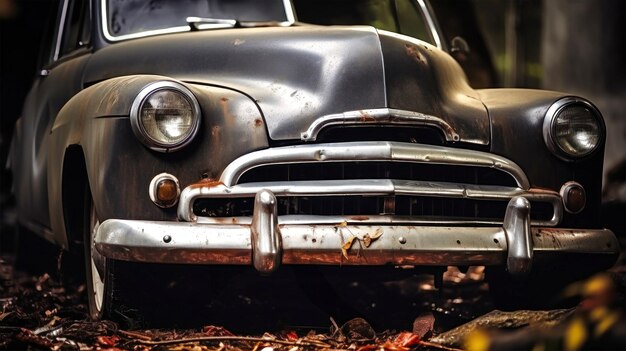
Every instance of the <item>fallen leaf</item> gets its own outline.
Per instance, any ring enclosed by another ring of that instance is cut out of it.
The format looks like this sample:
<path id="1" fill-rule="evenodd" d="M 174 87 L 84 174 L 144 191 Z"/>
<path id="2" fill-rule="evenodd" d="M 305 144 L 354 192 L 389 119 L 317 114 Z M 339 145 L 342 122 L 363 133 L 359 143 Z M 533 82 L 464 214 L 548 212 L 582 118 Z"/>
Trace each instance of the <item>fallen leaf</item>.
<path id="1" fill-rule="evenodd" d="M 98 336 L 97 339 L 98 344 L 105 346 L 115 346 L 120 339 L 118 336 L 114 335 L 112 336 Z"/>
<path id="2" fill-rule="evenodd" d="M 382 346 L 381 344 L 380 349 L 386 351 L 409 351 L 410 349 L 406 347 L 400 346 L 392 342 L 388 341 L 386 341 Z"/>
<path id="3" fill-rule="evenodd" d="M 602 319 L 602 320 L 598 322 L 595 329 L 594 334 L 595 337 L 598 338 L 601 336 L 618 322 L 620 318 L 620 313 L 618 312 L 613 312 L 608 314 Z"/>
<path id="4" fill-rule="evenodd" d="M 337 227 L 344 228 L 348 226 L 347 221 L 343 220 L 345 221 L 343 221 L 337 225 Z"/>
<path id="5" fill-rule="evenodd" d="M 585 324 L 583 320 L 579 318 L 575 318 L 575 319 L 571 321 L 567 327 L 565 334 L 564 343 L 564 350 L 569 351 L 580 350 L 582 346 L 587 340 L 587 330 Z"/>
<path id="6" fill-rule="evenodd" d="M 235 336 L 231 332 L 226 329 L 222 327 L 209 325 L 210 326 L 204 326 L 201 331 L 209 336 Z"/>
<path id="7" fill-rule="evenodd" d="M 418 344 L 420 340 L 420 336 L 416 334 L 414 334 L 410 332 L 403 332 L 396 336 L 396 337 L 393 342 L 393 343 L 403 347 L 410 347 Z"/>
<path id="8" fill-rule="evenodd" d="M 347 250 L 348 251 L 351 248 L 355 239 L 358 239 L 354 236 L 353 236 L 347 240 L 343 245 L 341 248 L 342 253 L 345 258 L 348 259 L 349 259 Z"/>
<path id="9" fill-rule="evenodd" d="M 290 331 L 285 334 L 285 338 L 290 341 L 297 341 L 299 338 L 296 332 L 294 331 Z"/>
<path id="10" fill-rule="evenodd" d="M 483 330 L 478 329 L 470 333 L 467 337 L 465 344 L 465 349 L 469 351 L 485 351 L 489 350 L 491 343 L 491 339 L 487 332 Z"/>
<path id="11" fill-rule="evenodd" d="M 432 333 L 434 326 L 435 319 L 433 314 L 431 312 L 427 312 L 420 315 L 414 320 L 413 324 L 413 328 L 412 333 L 420 337 L 421 339 L 425 339 L 429 337 Z"/>
<path id="12" fill-rule="evenodd" d="M 355 350 L 357 351 L 372 351 L 377 349 L 377 346 L 373 344 L 367 344 L 369 345 L 364 345 Z"/>
<path id="13" fill-rule="evenodd" d="M 371 245 L 371 243 L 378 239 L 382 234 L 383 233 L 382 229 L 378 228 L 370 237 L 369 233 L 364 236 L 363 239 L 364 246 L 367 248 Z"/>

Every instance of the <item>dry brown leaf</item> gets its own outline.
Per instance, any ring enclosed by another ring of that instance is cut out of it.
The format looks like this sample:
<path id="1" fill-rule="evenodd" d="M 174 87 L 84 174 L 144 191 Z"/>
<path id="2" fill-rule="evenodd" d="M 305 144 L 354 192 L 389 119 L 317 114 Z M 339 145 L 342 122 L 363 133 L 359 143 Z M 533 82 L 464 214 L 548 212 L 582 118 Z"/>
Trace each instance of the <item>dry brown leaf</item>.
<path id="1" fill-rule="evenodd" d="M 363 239 L 364 246 L 367 248 L 371 245 L 371 243 L 378 239 L 383 233 L 382 229 L 378 228 L 370 237 L 369 233 L 364 236 Z"/>
<path id="2" fill-rule="evenodd" d="M 348 259 L 349 259 L 347 250 L 348 251 L 351 248 L 355 239 L 357 239 L 356 236 L 352 236 L 345 242 L 341 248 L 342 253 L 345 258 Z"/>

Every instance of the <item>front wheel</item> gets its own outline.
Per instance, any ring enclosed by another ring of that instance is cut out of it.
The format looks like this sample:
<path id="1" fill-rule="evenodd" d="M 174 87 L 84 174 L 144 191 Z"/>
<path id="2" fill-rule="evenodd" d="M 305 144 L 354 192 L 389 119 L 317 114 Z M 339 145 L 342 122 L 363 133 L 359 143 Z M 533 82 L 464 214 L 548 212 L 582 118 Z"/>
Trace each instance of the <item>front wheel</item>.
<path id="1" fill-rule="evenodd" d="M 113 263 L 100 254 L 95 248 L 95 236 L 100 224 L 95 208 L 89 194 L 86 208 L 88 212 L 85 229 L 85 255 L 86 283 L 88 298 L 89 315 L 94 320 L 98 320 L 110 316 L 110 310 L 112 299 L 112 292 L 111 285 L 113 278 Z"/>

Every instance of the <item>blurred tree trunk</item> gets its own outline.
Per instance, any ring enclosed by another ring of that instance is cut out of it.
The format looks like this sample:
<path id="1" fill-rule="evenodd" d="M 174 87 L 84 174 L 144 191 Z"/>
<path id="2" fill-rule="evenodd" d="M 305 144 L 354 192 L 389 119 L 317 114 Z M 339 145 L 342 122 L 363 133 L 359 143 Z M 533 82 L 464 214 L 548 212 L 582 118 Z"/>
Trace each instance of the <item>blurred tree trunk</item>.
<path id="1" fill-rule="evenodd" d="M 626 0 L 544 0 L 542 51 L 543 81 L 543 88 L 568 92 L 585 96 L 594 102 L 604 115 L 607 128 L 607 145 L 605 155 L 605 174 L 621 174 L 626 166 L 626 115 L 625 111 L 626 93 L 626 41 L 624 37 L 626 30 Z M 626 201 L 626 180 L 617 180 L 623 183 L 607 195 L 608 199 L 617 198 Z M 605 186 L 616 180 L 605 177 Z"/>

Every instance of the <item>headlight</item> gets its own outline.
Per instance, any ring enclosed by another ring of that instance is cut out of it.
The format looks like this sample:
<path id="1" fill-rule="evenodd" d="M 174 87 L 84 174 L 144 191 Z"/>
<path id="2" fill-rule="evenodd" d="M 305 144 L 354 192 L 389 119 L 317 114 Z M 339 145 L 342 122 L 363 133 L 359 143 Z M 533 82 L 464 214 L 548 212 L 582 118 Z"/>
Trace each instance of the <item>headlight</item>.
<path id="1" fill-rule="evenodd" d="M 568 97 L 557 101 L 551 106 L 546 114 L 543 127 L 544 139 L 549 149 L 557 156 L 563 159 L 569 160 L 581 158 L 589 155 L 594 152 L 603 141 L 605 132 L 603 121 L 599 112 L 592 104 L 579 98 Z"/>
<path id="2" fill-rule="evenodd" d="M 142 89 L 135 99 L 131 108 L 131 125 L 135 134 L 145 145 L 154 150 L 165 152 L 178 150 L 188 144 L 197 133 L 200 121 L 200 109 L 196 99 L 189 89 L 178 83 L 170 81 L 160 81 L 151 84 Z"/>

